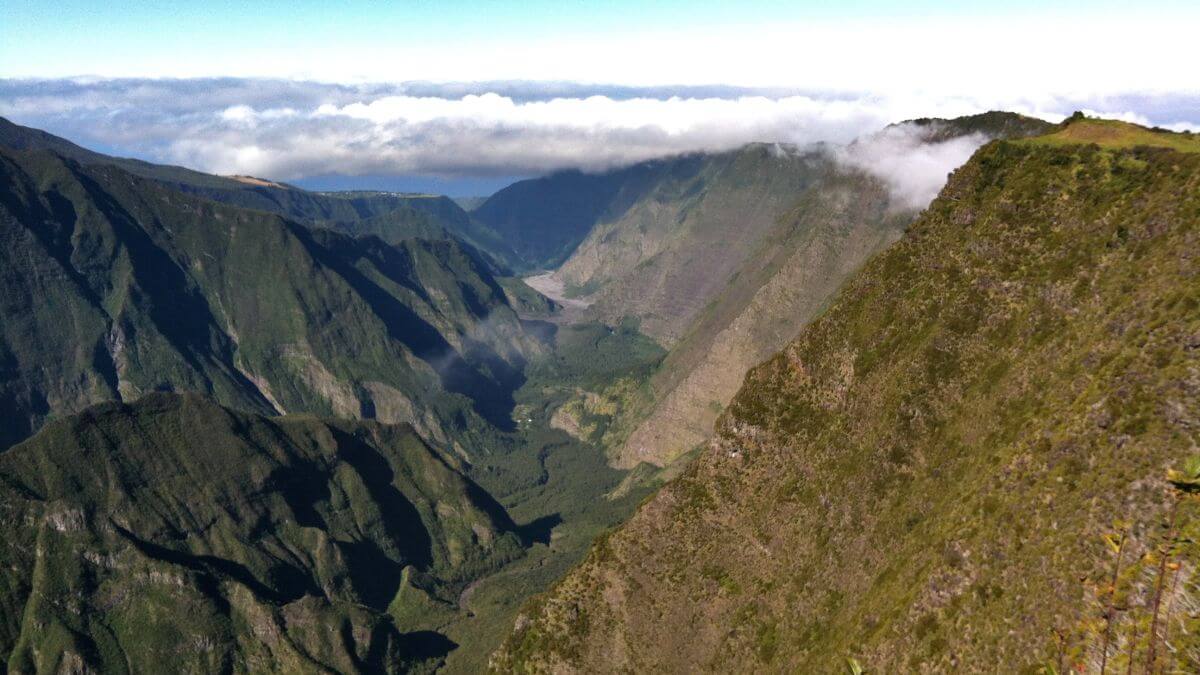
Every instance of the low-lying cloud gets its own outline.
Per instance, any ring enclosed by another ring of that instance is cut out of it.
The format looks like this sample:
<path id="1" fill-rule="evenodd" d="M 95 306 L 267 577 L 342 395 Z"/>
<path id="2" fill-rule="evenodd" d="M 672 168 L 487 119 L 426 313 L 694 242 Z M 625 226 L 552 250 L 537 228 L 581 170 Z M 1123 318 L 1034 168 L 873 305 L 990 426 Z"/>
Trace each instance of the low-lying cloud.
<path id="1" fill-rule="evenodd" d="M 847 166 L 867 172 L 881 179 L 888 187 L 897 206 L 910 209 L 921 209 L 929 204 L 945 184 L 948 174 L 966 162 L 977 149 L 989 140 L 985 135 L 975 133 L 933 143 L 926 141 L 930 129 L 908 124 L 901 124 L 884 129 L 833 151 L 835 159 Z"/>
<path id="2" fill-rule="evenodd" d="M 188 166 L 209 172 L 249 174 L 285 181 L 327 174 L 465 177 L 531 175 L 570 168 L 594 171 L 682 152 L 726 150 L 751 141 L 844 143 L 903 119 L 932 116 L 951 117 L 1000 107 L 1056 120 L 1078 108 L 1178 127 L 1196 123 L 1197 97 L 1111 97 L 1095 100 L 1039 99 L 987 100 L 728 87 L 630 88 L 558 82 L 420 83 L 344 85 L 307 82 L 224 78 L 189 80 L 0 80 L 0 115 L 61 135 L 102 151 Z M 874 171 L 915 203 L 924 201 L 933 177 L 974 148 L 967 139 L 927 148 L 908 147 L 906 138 L 886 138 L 848 150 L 843 160 Z"/>

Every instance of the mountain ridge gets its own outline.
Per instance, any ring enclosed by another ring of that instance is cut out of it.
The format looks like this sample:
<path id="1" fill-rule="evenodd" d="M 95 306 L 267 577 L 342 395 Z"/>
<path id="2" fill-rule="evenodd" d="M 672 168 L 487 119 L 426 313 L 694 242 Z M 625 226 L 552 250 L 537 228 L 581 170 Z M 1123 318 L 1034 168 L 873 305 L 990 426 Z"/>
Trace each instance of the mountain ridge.
<path id="1" fill-rule="evenodd" d="M 752 370 L 718 424 L 718 439 L 626 523 L 594 546 L 587 560 L 547 594 L 530 603 L 491 665 L 501 672 L 576 672 L 597 669 L 831 671 L 852 662 L 872 671 L 987 670 L 1098 669 L 1102 650 L 1113 671 L 1156 659 L 1165 668 L 1195 669 L 1194 618 L 1183 608 L 1195 601 L 1197 511 L 1164 475 L 1197 450 L 1197 308 L 1198 155 L 1150 147 L 1121 148 L 1035 139 L 989 143 L 964 165 L 901 240 L 873 258 L 838 294 L 832 305 L 781 352 Z M 1129 549 L 1115 568 L 1108 537 Z M 1153 626 L 1172 635 L 1169 654 Z"/>
<path id="2" fill-rule="evenodd" d="M 0 149 L 0 167 L 10 188 L 0 206 L 6 248 L 4 326 L 0 349 L 6 362 L 3 405 L 10 418 L 29 422 L 5 427 L 5 445 L 27 435 L 49 414 L 76 411 L 90 403 L 164 388 L 206 391 L 222 402 L 260 412 L 307 411 L 414 422 L 436 440 L 448 442 L 446 422 L 437 421 L 432 409 L 442 407 L 443 421 L 461 413 L 454 396 L 466 396 L 480 415 L 506 427 L 503 389 L 512 388 L 526 351 L 540 348 L 524 334 L 504 292 L 478 257 L 450 240 L 406 239 L 396 248 L 372 237 L 356 239 L 330 231 L 306 228 L 269 213 L 238 208 L 185 195 L 107 164 L 86 167 L 47 151 L 19 152 Z M 59 322 L 59 312 L 68 308 L 73 321 Z"/>

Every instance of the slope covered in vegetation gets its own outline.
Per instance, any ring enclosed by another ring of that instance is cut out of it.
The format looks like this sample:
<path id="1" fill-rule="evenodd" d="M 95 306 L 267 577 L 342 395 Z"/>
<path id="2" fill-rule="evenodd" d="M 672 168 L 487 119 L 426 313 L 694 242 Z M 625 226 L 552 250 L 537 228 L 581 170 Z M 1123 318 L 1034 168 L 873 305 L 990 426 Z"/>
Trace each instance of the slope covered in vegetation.
<path id="1" fill-rule="evenodd" d="M 459 472 L 454 459 L 429 447 L 407 426 L 325 421 L 309 417 L 268 418 L 233 412 L 195 395 L 152 394 L 131 405 L 107 403 L 50 424 L 36 437 L 0 454 L 0 564 L 5 571 L 0 589 L 0 660 L 10 672 L 249 672 L 399 671 L 435 664 L 454 644 L 428 629 L 440 607 L 450 607 L 463 585 L 521 555 L 521 542 L 505 510 Z"/>
<path id="2" fill-rule="evenodd" d="M 595 534 L 622 521 L 646 492 L 640 486 L 606 498 L 624 479 L 594 443 L 553 428 L 550 417 L 563 400 L 585 387 L 603 391 L 643 377 L 662 350 L 635 331 L 616 332 L 596 324 L 568 328 L 519 318 L 514 307 L 545 319 L 557 306 L 516 279 L 497 277 L 498 266 L 429 220 L 402 236 L 390 215 L 368 216 L 381 193 L 320 194 L 313 216 L 364 216 L 344 221 L 295 220 L 199 190 L 292 190 L 249 178 L 230 179 L 92 154 L 53 136 L 18 127 L 13 146 L 32 137 L 38 142 L 23 150 L 0 148 L 0 445 L 0 457 L 27 463 L 46 457 L 47 478 L 60 474 L 55 462 L 86 472 L 104 457 L 136 468 L 147 462 L 145 444 L 164 456 L 186 455 L 190 463 L 228 462 L 229 477 L 280 454 L 261 430 L 292 423 L 297 413 L 339 418 L 337 429 L 375 428 L 352 420 L 413 425 L 428 443 L 453 456 L 454 468 L 472 481 L 471 500 L 503 505 L 521 525 L 502 524 L 531 547 L 520 557 L 507 547 L 468 569 L 424 565 L 352 542 L 354 584 L 399 588 L 386 616 L 340 604 L 291 617 L 336 629 L 331 635 L 295 634 L 262 648 L 274 629 L 220 608 L 231 599 L 213 595 L 210 575 L 175 575 L 181 593 L 208 596 L 222 618 L 197 625 L 188 638 L 215 649 L 213 668 L 261 668 L 375 671 L 440 663 L 453 672 L 476 672 L 502 639 L 520 605 L 579 561 Z M 29 556 L 13 558 L 21 580 L 4 612 L 14 670 L 98 663 L 117 671 L 122 651 L 143 649 L 123 642 L 115 652 L 105 635 L 121 620 L 103 616 L 106 600 L 89 607 L 101 616 L 87 626 L 62 619 L 21 624 L 26 606 L 70 570 L 52 569 L 42 581 L 28 579 Z M 197 422 L 185 437 L 171 424 L 122 422 L 124 412 L 77 439 L 50 430 L 92 419 L 91 404 L 119 400 L 135 418 L 165 391 L 199 394 L 231 411 L 198 416 L 215 420 L 212 433 Z M 274 585 L 272 568 L 236 569 L 226 558 L 197 561 L 176 551 L 175 529 L 159 529 L 145 536 L 148 545 L 171 548 L 163 562 L 244 582 L 270 612 L 294 605 L 298 593 Z M 332 510 L 387 511 L 388 528 L 416 532 L 419 513 L 369 493 L 353 504 L 335 500 Z M 271 484 L 299 511 L 327 499 L 306 468 Z M 180 491 L 195 513 L 225 508 L 197 470 L 194 485 Z M 229 516 L 254 531 L 246 546 L 288 523 L 287 511 L 250 523 L 260 512 L 239 511 Z M 304 538 L 289 540 L 289 560 L 319 558 L 325 536 L 305 530 Z M 10 532 L 24 556 L 42 521 L 30 515 Z M 123 589 L 140 582 L 138 567 L 106 569 L 106 585 Z M 158 501 L 132 500 L 124 518 L 155 517 Z M 262 487 L 250 481 L 228 487 L 238 500 L 260 500 Z M 479 558 L 466 543 L 430 529 L 430 538 Z M 456 502 L 423 489 L 441 518 Z M 436 212 L 446 203 L 440 197 L 404 196 Z M 2 450 L 47 425 L 51 429 L 7 451 Z M 165 662 L 181 668 L 195 661 L 168 654 Z M 163 178 L 182 171 L 192 190 Z M 135 480 L 156 483 L 157 464 Z M 90 576 L 69 592 L 90 594 Z M 311 571 L 282 570 L 282 583 Z M 387 473 L 381 464 L 371 461 L 362 471 Z M 285 413 L 285 423 L 259 417 Z"/>
<path id="3" fill-rule="evenodd" d="M 168 188 L 234 206 L 275 213 L 302 224 L 329 228 L 356 235 L 373 234 L 390 243 L 396 243 L 406 238 L 461 239 L 492 256 L 503 266 L 518 260 L 510 246 L 491 229 L 471 217 L 451 199 L 444 196 L 372 191 L 340 192 L 311 192 L 283 183 L 246 176 L 218 176 L 177 166 L 161 165 L 134 159 L 115 157 L 92 151 L 43 131 L 15 124 L 0 116 L 0 146 L 14 150 L 47 150 L 86 166 L 115 166 L 136 176 L 155 181 Z"/>
<path id="4" fill-rule="evenodd" d="M 106 164 L 84 165 L 50 152 L 0 150 L 0 412 L 7 421 L 0 430 L 0 446 L 9 445 L 33 432 L 48 416 L 71 413 L 98 401 L 135 398 L 145 392 L 167 389 L 203 392 L 230 406 L 261 412 L 305 412 L 413 423 L 440 443 L 511 423 L 512 391 L 520 384 L 522 363 L 537 342 L 526 336 L 487 264 L 453 240 L 406 239 L 394 247 L 372 237 L 358 239 L 301 225 L 261 211 L 231 207 L 181 193 Z"/>
<path id="5" fill-rule="evenodd" d="M 1200 437 L 1200 155 L 1150 147 L 1123 148 L 1061 142 L 1053 138 L 988 144 L 954 175 L 939 197 L 902 238 L 855 275 L 829 308 L 783 351 L 753 370 L 718 423 L 718 437 L 704 453 L 548 594 L 530 605 L 492 664 L 499 670 L 524 672 L 748 670 L 834 672 L 853 659 L 871 672 L 1087 669 L 1192 671 L 1200 667 L 1196 617 L 1200 509 L 1181 474 Z"/>

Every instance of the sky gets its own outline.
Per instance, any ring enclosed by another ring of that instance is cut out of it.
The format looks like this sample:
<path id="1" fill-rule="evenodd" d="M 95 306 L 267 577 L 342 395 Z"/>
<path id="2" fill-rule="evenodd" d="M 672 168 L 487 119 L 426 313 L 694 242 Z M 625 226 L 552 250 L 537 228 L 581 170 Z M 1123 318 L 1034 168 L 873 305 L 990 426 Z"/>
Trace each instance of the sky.
<path id="1" fill-rule="evenodd" d="M 677 1 L 373 2 L 215 2 L 193 3 L 4 0 L 0 5 L 0 115 L 56 133 L 96 149 L 224 173 L 246 173 L 321 187 L 429 185 L 448 191 L 484 192 L 515 178 L 569 168 L 597 170 L 679 152 L 728 149 L 752 140 L 798 143 L 847 140 L 909 117 L 959 115 L 1001 107 L 1056 120 L 1076 109 L 1180 129 L 1200 126 L 1200 78 L 1195 75 L 1194 27 L 1200 24 L 1200 3 L 1171 0 L 1118 1 L 890 2 Z"/>

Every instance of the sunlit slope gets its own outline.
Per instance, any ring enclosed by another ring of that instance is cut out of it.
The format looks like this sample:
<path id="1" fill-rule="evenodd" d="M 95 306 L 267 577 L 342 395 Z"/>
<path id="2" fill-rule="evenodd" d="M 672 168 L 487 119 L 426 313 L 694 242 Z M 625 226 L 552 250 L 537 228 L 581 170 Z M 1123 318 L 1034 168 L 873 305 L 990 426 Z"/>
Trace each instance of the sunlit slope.
<path id="1" fill-rule="evenodd" d="M 493 664 L 505 671 L 626 669 L 637 671 L 746 670 L 836 672 L 853 656 L 870 672 L 1026 670 L 1098 668 L 1105 643 L 1111 673 L 1150 666 L 1187 672 L 1198 668 L 1195 621 L 1198 507 L 1167 483 L 1165 473 L 1197 451 L 1200 414 L 1200 156 L 1161 148 L 1105 148 L 1080 143 L 998 142 L 979 151 L 900 240 L 853 277 L 825 312 L 780 353 L 753 370 L 719 422 L 717 441 L 627 524 L 596 546 L 586 562 L 529 610 Z"/>
<path id="2" fill-rule="evenodd" d="M 1193 133 L 1178 133 L 1160 129 L 1152 129 L 1130 123 L 1114 120 L 1088 118 L 1077 113 L 1062 124 L 1055 132 L 1029 139 L 1025 142 L 1052 146 L 1091 144 L 1110 149 L 1128 149 L 1138 147 L 1160 147 L 1188 153 L 1200 152 L 1200 136 Z"/>

